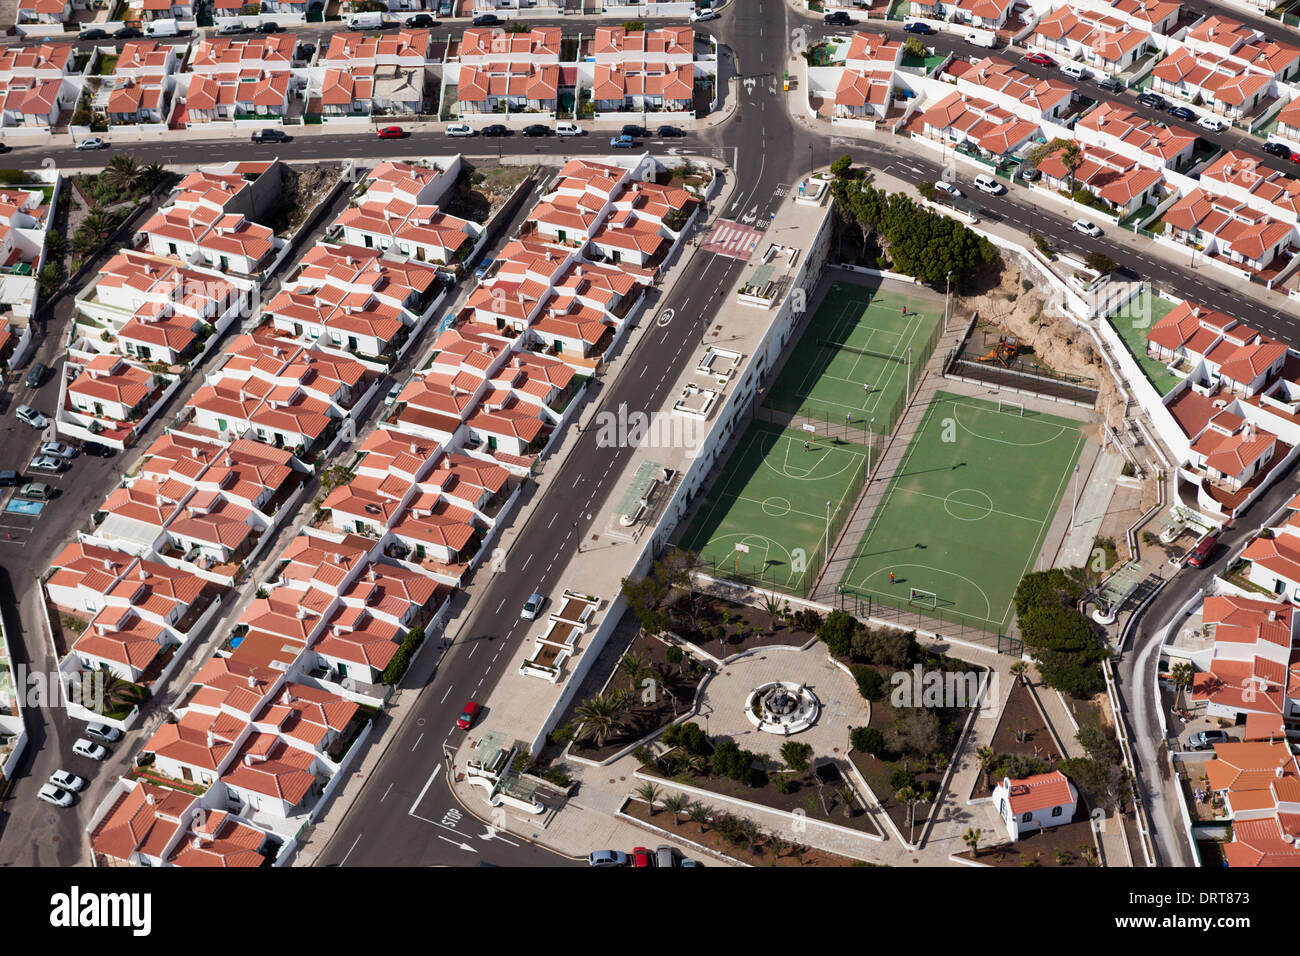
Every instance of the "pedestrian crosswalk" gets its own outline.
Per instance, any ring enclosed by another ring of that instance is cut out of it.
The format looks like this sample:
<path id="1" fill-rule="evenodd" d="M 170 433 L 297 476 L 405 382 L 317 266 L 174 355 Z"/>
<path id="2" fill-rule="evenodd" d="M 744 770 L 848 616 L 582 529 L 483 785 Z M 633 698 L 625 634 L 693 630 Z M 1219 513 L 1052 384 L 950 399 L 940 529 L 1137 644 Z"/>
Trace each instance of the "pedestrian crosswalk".
<path id="1" fill-rule="evenodd" d="M 720 218 L 702 247 L 707 251 L 740 259 L 748 259 L 755 249 L 762 234 L 761 230 L 752 226 Z"/>

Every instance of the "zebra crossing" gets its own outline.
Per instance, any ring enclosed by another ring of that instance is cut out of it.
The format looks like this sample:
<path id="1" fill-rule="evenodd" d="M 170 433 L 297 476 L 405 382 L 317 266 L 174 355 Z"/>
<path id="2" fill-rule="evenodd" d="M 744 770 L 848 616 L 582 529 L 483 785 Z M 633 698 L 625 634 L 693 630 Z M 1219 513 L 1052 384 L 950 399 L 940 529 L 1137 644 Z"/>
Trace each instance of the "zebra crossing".
<path id="1" fill-rule="evenodd" d="M 703 246 L 703 250 L 744 260 L 748 260 L 756 247 L 762 235 L 762 231 L 752 226 L 725 219 L 719 219 Z"/>

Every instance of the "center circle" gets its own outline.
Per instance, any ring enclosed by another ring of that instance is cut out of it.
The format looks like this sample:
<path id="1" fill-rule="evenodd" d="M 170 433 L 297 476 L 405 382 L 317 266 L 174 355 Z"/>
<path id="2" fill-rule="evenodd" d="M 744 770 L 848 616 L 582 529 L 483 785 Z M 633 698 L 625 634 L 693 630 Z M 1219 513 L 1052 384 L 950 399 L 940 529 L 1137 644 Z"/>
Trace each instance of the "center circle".
<path id="1" fill-rule="evenodd" d="M 991 498 L 984 492 L 978 489 L 970 488 L 956 489 L 944 498 L 944 508 L 947 513 L 956 520 L 971 521 L 977 521 L 989 516 L 993 511 Z M 963 495 L 968 497 L 976 496 L 983 501 L 973 500 L 960 500 Z M 966 513 L 959 513 L 955 509 L 960 509 Z"/>
<path id="2" fill-rule="evenodd" d="M 787 499 L 776 496 L 770 496 L 763 501 L 762 509 L 767 516 L 780 517 L 787 515 L 792 509 L 792 503 Z"/>

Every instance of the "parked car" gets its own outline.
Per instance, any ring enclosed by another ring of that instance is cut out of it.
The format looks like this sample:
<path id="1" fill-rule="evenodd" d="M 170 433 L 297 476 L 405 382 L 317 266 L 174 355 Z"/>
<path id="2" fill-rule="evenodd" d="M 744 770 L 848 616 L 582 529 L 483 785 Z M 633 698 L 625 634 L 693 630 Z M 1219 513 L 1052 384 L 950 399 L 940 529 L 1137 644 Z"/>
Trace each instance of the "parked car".
<path id="1" fill-rule="evenodd" d="M 1270 142 L 1263 145 L 1261 149 L 1268 154 L 1284 158 L 1290 157 L 1291 152 L 1291 148 L 1281 142 Z"/>
<path id="2" fill-rule="evenodd" d="M 7 144 L 0 143 L 0 154 L 6 153 L 12 150 Z"/>
<path id="3" fill-rule="evenodd" d="M 43 429 L 49 425 L 50 421 L 48 417 L 29 406 L 20 404 L 16 409 L 16 417 L 21 421 L 36 429 Z"/>
<path id="4" fill-rule="evenodd" d="M 1206 115 L 1202 115 L 1196 121 L 1196 125 L 1201 128 L 1213 132 L 1219 132 L 1227 128 L 1227 124 L 1217 117 Z"/>
<path id="5" fill-rule="evenodd" d="M 37 455 L 31 461 L 28 467 L 30 471 L 39 471 L 53 473 L 60 473 L 67 467 L 67 463 L 64 459 L 50 455 Z"/>
<path id="6" fill-rule="evenodd" d="M 1044 53 L 1038 52 L 1032 52 L 1027 54 L 1023 57 L 1024 61 L 1033 64 L 1045 67 L 1053 67 L 1056 61 L 1050 56 Z"/>
<path id="7" fill-rule="evenodd" d="M 911 34 L 922 35 L 934 35 L 937 31 L 927 23 L 918 21 L 905 24 L 903 28 L 904 32 Z"/>
<path id="8" fill-rule="evenodd" d="M 1096 224 L 1084 219 L 1077 219 L 1072 223 L 1072 227 L 1076 232 L 1095 238 L 1102 236 L 1102 231 Z"/>
<path id="9" fill-rule="evenodd" d="M 941 192 L 953 197 L 962 197 L 963 195 L 960 189 L 950 182 L 943 180 L 934 182 L 934 187 L 936 191 Z"/>
<path id="10" fill-rule="evenodd" d="M 298 59 L 306 61 L 311 59 L 314 55 L 316 51 L 316 46 L 311 43 L 300 43 L 298 49 Z"/>
<path id="11" fill-rule="evenodd" d="M 13 470 L 4 470 L 0 472 L 0 487 L 13 487 L 17 485 L 21 477 L 17 471 Z"/>
<path id="12" fill-rule="evenodd" d="M 621 851 L 613 850 L 598 850 L 590 853 L 587 859 L 590 867 L 598 867 L 626 866 L 628 861 L 627 855 Z"/>
<path id="13" fill-rule="evenodd" d="M 1041 175 L 1040 171 L 1034 166 L 1026 164 L 1020 167 L 1017 174 L 1021 179 L 1027 182 L 1033 182 L 1038 180 Z"/>
<path id="14" fill-rule="evenodd" d="M 651 853 L 647 847 L 634 847 L 631 856 L 631 866 L 638 868 L 648 868 L 652 866 L 652 860 Z"/>
<path id="15" fill-rule="evenodd" d="M 66 459 L 71 459 L 77 455 L 77 450 L 68 444 L 55 441 L 42 442 L 38 449 L 38 454 L 43 455 L 60 457 Z"/>
<path id="16" fill-rule="evenodd" d="M 584 135 L 584 130 L 574 123 L 567 121 L 562 121 L 557 123 L 555 132 L 557 136 L 579 136 Z"/>
<path id="17" fill-rule="evenodd" d="M 143 38 L 144 34 L 140 29 L 128 26 L 124 26 L 113 33 L 113 38 L 118 39 L 136 39 Z"/>
<path id="18" fill-rule="evenodd" d="M 1188 558 L 1188 565 L 1195 568 L 1202 568 L 1207 564 L 1217 548 L 1219 537 L 1216 533 L 1211 533 L 1199 542 Z"/>
<path id="19" fill-rule="evenodd" d="M 386 395 L 384 401 L 384 405 L 391 405 L 395 403 L 403 388 L 403 384 L 399 381 L 394 383 Z"/>
<path id="20" fill-rule="evenodd" d="M 655 855 L 655 863 L 658 868 L 673 868 L 676 862 L 673 848 L 668 845 L 660 845 L 656 848 Z"/>
<path id="21" fill-rule="evenodd" d="M 502 124 L 491 124 L 480 130 L 480 135 L 487 137 L 501 137 L 508 136 L 510 132 L 509 128 Z"/>
<path id="22" fill-rule="evenodd" d="M 1107 91 L 1116 93 L 1123 92 L 1126 88 L 1124 83 L 1112 77 L 1105 77 L 1097 81 L 1097 86 L 1102 89 Z"/>
<path id="23" fill-rule="evenodd" d="M 424 13 L 420 13 L 406 18 L 404 22 L 406 27 L 413 28 L 431 28 L 437 26 L 437 22 L 430 14 Z"/>
<path id="24" fill-rule="evenodd" d="M 610 143 L 611 148 L 634 148 L 636 145 L 635 140 L 630 136 L 624 135 L 620 135 L 615 137 L 611 138 Z"/>
<path id="25" fill-rule="evenodd" d="M 111 457 L 115 454 L 114 450 L 102 444 L 92 441 L 83 441 L 81 447 L 82 453 L 88 455 L 96 457 L 107 458 Z"/>
<path id="26" fill-rule="evenodd" d="M 521 611 L 521 618 L 528 620 L 534 620 L 546 602 L 544 596 L 538 593 L 533 593 L 525 602 Z"/>
<path id="27" fill-rule="evenodd" d="M 83 30 L 78 33 L 77 40 L 96 40 L 108 38 L 108 32 L 104 29 L 95 27 Z"/>
<path id="28" fill-rule="evenodd" d="M 78 738 L 73 744 L 72 749 L 75 754 L 97 761 L 103 761 L 109 754 L 108 749 L 101 745 L 90 741 L 84 738 Z"/>
<path id="29" fill-rule="evenodd" d="M 73 797 L 71 793 L 53 784 L 47 783 L 38 788 L 38 798 L 43 801 L 61 807 L 68 807 L 72 805 Z"/>
<path id="30" fill-rule="evenodd" d="M 472 26 L 476 27 L 501 25 L 503 21 L 498 16 L 490 14 L 482 14 L 474 17 L 472 21 Z"/>
<path id="31" fill-rule="evenodd" d="M 288 135 L 281 130 L 269 128 L 256 131 L 252 135 L 252 143 L 278 143 L 287 142 L 289 139 Z"/>
<path id="32" fill-rule="evenodd" d="M 398 126 L 381 127 L 377 131 L 377 138 L 382 139 L 401 139 L 407 135 L 405 130 Z"/>
<path id="33" fill-rule="evenodd" d="M 458 123 L 447 126 L 446 135 L 454 137 L 468 137 L 476 135 L 476 131 L 467 124 L 462 123 Z"/>
<path id="34" fill-rule="evenodd" d="M 257 27 L 255 32 L 259 34 L 273 34 L 283 32 L 284 28 L 274 22 L 268 21 L 262 23 Z"/>
<path id="35" fill-rule="evenodd" d="M 218 34 L 225 36 L 241 34 L 248 32 L 248 28 L 241 22 L 237 22 L 224 25 L 217 30 Z"/>
<path id="36" fill-rule="evenodd" d="M 16 496 L 23 499 L 45 501 L 51 500 L 55 493 L 53 487 L 43 482 L 28 482 L 17 491 Z"/>
<path id="37" fill-rule="evenodd" d="M 1226 731 L 1215 729 L 1197 732 L 1189 736 L 1188 743 L 1191 750 L 1203 750 L 1212 748 L 1216 744 L 1227 743 L 1232 739 Z"/>
<path id="38" fill-rule="evenodd" d="M 1287 158 L 1289 162 L 1296 163 L 1300 163 L 1300 153 L 1292 152 Z"/>
<path id="39" fill-rule="evenodd" d="M 705 22 L 721 18 L 717 11 L 712 10 L 700 10 L 691 14 L 691 22 Z"/>
<path id="40" fill-rule="evenodd" d="M 670 138 L 681 137 L 685 135 L 684 131 L 674 126 L 668 125 L 660 125 L 656 131 L 656 135 L 660 137 Z"/>
<path id="41" fill-rule="evenodd" d="M 86 786 L 86 780 L 82 777 L 65 770 L 60 769 L 52 773 L 48 782 L 69 792 L 78 792 Z"/>
<path id="42" fill-rule="evenodd" d="M 1150 92 L 1144 92 L 1138 96 L 1137 100 L 1139 104 L 1155 109 L 1163 109 L 1167 107 L 1167 102 L 1164 97 L 1158 94 Z"/>
<path id="43" fill-rule="evenodd" d="M 650 133 L 645 127 L 637 124 L 625 124 L 620 131 L 622 135 L 630 137 L 647 137 Z"/>
<path id="44" fill-rule="evenodd" d="M 122 735 L 122 731 L 108 725 L 97 723 L 89 723 L 86 728 L 86 734 L 91 737 L 107 742 L 116 742 Z"/>
<path id="45" fill-rule="evenodd" d="M 522 135 L 529 137 L 544 137 L 550 135 L 551 130 L 548 126 L 541 124 L 531 124 L 522 129 Z"/>
<path id="46" fill-rule="evenodd" d="M 1184 121 L 1189 122 L 1196 120 L 1196 113 L 1189 108 L 1181 105 L 1176 105 L 1167 109 L 1168 114 Z"/>
<path id="47" fill-rule="evenodd" d="M 846 11 L 835 11 L 824 15 L 824 23 L 832 25 L 837 25 L 846 26 L 851 25 L 855 22 Z"/>
<path id="48" fill-rule="evenodd" d="M 74 149 L 81 150 L 95 150 L 107 148 L 108 144 L 105 140 L 99 137 L 91 137 L 77 143 Z"/>
<path id="49" fill-rule="evenodd" d="M 975 186 L 982 192 L 992 195 L 998 195 L 1006 191 L 1005 186 L 993 177 L 987 174 L 978 174 L 973 180 Z"/>
<path id="50" fill-rule="evenodd" d="M 471 700 L 467 702 L 462 713 L 457 720 L 457 727 L 463 730 L 469 730 L 473 725 L 477 719 L 482 709 L 481 705 Z"/>
<path id="51" fill-rule="evenodd" d="M 32 389 L 38 388 L 44 379 L 48 371 L 48 367 L 42 363 L 36 362 L 31 367 L 26 375 L 25 384 L 27 388 Z"/>

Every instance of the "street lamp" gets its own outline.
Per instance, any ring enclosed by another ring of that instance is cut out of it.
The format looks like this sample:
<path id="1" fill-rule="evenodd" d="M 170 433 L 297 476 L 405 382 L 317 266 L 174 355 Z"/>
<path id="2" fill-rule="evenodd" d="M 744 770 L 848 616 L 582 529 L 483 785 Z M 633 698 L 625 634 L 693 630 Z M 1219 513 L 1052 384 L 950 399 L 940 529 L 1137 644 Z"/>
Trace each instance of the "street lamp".
<path id="1" fill-rule="evenodd" d="M 867 476 L 869 480 L 872 473 L 872 438 L 874 431 L 874 416 L 869 419 L 868 440 L 868 467 Z"/>
<path id="2" fill-rule="evenodd" d="M 826 525 L 825 540 L 826 538 L 824 564 L 829 562 L 830 553 L 829 546 L 829 539 L 832 501 L 827 500 L 826 505 Z"/>
<path id="3" fill-rule="evenodd" d="M 951 271 L 948 271 L 946 278 L 945 305 L 944 324 L 944 332 L 947 333 L 948 329 L 949 302 Z"/>

